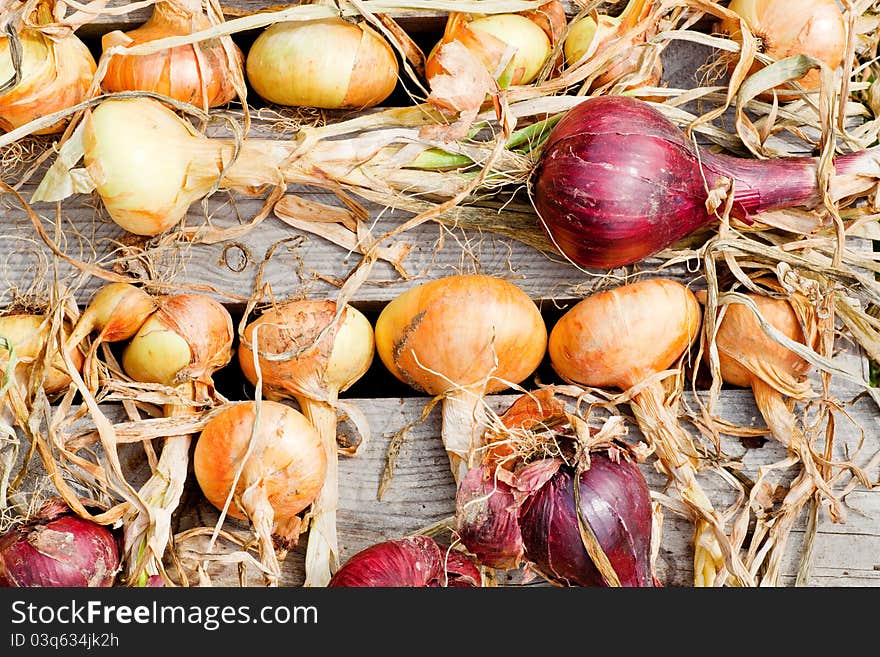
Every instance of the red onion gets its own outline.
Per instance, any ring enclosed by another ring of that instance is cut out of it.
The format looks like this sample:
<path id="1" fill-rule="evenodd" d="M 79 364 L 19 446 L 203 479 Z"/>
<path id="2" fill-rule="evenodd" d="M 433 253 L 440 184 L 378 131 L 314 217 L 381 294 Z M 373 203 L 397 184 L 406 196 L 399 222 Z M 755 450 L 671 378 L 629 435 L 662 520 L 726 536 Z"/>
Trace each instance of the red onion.
<path id="1" fill-rule="evenodd" d="M 455 551 L 443 549 L 431 538 L 424 536 L 414 536 L 401 539 L 387 541 L 373 545 L 352 556 L 335 574 L 327 586 L 334 587 L 476 587 L 481 586 L 481 576 L 475 564 L 465 556 Z"/>
<path id="2" fill-rule="evenodd" d="M 659 251 L 715 219 L 706 208 L 707 193 L 725 176 L 734 183 L 733 215 L 749 222 L 752 213 L 797 206 L 812 206 L 820 201 L 816 158 L 792 157 L 761 160 L 718 155 L 695 147 L 676 126 L 646 102 L 630 97 L 602 96 L 591 98 L 576 106 L 553 128 L 533 174 L 534 203 L 545 229 L 561 251 L 579 266 L 609 268 L 634 263 Z M 880 173 L 877 149 L 837 157 L 835 164 L 836 174 L 864 174 L 864 186 L 843 192 L 848 195 L 869 189 Z"/>
<path id="3" fill-rule="evenodd" d="M 73 514 L 63 502 L 53 499 L 43 507 L 36 517 L 24 525 L 16 527 L 0 538 L 0 587 L 112 587 L 120 565 L 117 539 L 109 529 Z"/>

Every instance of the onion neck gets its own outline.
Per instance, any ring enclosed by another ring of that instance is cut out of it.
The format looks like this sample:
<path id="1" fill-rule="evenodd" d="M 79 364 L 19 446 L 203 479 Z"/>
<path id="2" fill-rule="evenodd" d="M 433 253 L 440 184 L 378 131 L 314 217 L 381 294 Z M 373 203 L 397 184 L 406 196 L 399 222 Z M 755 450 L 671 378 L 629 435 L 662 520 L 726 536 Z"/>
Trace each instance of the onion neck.
<path id="1" fill-rule="evenodd" d="M 442 422 L 441 437 L 449 458 L 452 471 L 457 487 L 476 460 L 483 445 L 483 435 L 486 424 L 482 390 L 478 391 L 470 387 L 449 392 L 442 402 Z"/>
<path id="2" fill-rule="evenodd" d="M 306 554 L 306 576 L 304 587 L 326 587 L 333 575 L 340 565 L 336 518 L 338 503 L 338 451 L 336 434 L 337 416 L 333 403 L 338 393 L 332 392 L 330 401 L 318 401 L 300 396 L 296 398 L 303 413 L 316 429 L 325 451 L 327 466 L 325 479 L 321 491 L 312 506 L 310 526 Z"/>
<path id="3" fill-rule="evenodd" d="M 270 184 L 284 185 L 286 181 L 282 169 L 285 163 L 292 155 L 296 147 L 292 142 L 259 139 L 257 140 L 246 139 L 240 142 L 240 148 L 237 158 L 233 161 L 235 142 L 226 139 L 220 140 L 208 139 L 214 146 L 221 162 L 227 163 L 222 172 L 221 184 L 226 187 L 244 191 L 253 191 Z M 212 166 L 216 166 L 217 158 L 209 155 Z"/>
<path id="4" fill-rule="evenodd" d="M 723 176 L 735 180 L 735 212 L 747 216 L 754 213 L 802 205 L 812 207 L 821 203 L 821 191 L 817 181 L 818 159 L 811 157 L 788 157 L 759 160 L 700 151 L 708 186 L 713 187 Z M 829 193 L 836 200 L 864 193 L 874 187 L 880 177 L 880 146 L 835 158 L 835 175 L 832 179 Z"/>
<path id="5" fill-rule="evenodd" d="M 767 424 L 771 434 L 775 440 L 792 450 L 796 428 L 796 420 L 794 415 L 787 405 L 781 393 L 758 377 L 752 377 L 751 386 L 755 400 L 757 406 Z"/>
<path id="6" fill-rule="evenodd" d="M 241 496 L 241 501 L 243 508 L 249 519 L 260 544 L 261 561 L 266 571 L 266 577 L 270 587 L 277 587 L 280 579 L 280 564 L 275 549 L 272 537 L 274 522 L 274 511 L 262 482 L 256 482 L 248 487 Z"/>

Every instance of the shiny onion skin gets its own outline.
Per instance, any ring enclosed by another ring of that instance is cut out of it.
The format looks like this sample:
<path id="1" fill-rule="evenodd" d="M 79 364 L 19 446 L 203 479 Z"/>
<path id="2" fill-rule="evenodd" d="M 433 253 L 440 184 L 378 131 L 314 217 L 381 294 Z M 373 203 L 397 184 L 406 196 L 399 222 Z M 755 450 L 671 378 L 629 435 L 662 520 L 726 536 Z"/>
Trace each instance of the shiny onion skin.
<path id="1" fill-rule="evenodd" d="M 209 39 L 195 44 L 188 44 L 145 55 L 115 55 L 110 60 L 101 86 L 108 92 L 135 91 L 150 91 L 202 107 L 216 107 L 227 103 L 236 97 L 231 69 L 237 69 L 243 81 L 243 53 L 229 40 L 228 44 L 231 61 L 221 39 Z M 201 9 L 201 2 L 189 9 L 181 2 L 157 2 L 147 22 L 135 29 L 124 33 L 113 31 L 102 36 L 102 47 L 104 51 L 114 45 L 133 46 L 171 36 L 185 36 L 213 26 Z"/>
<path id="2" fill-rule="evenodd" d="M 110 529 L 73 514 L 62 500 L 52 500 L 43 507 L 36 518 L 21 526 L 15 527 L 0 538 L 0 587 L 109 587 L 113 585 L 120 565 L 119 550 L 116 538 Z"/>
<path id="3" fill-rule="evenodd" d="M 432 587 L 481 587 L 481 576 L 477 567 L 471 560 L 457 552 L 441 548 L 433 539 L 425 536 L 412 536 L 406 538 L 387 541 L 373 545 L 352 556 L 337 572 L 329 583 L 329 587 L 423 588 Z"/>
<path id="4" fill-rule="evenodd" d="M 590 526 L 624 587 L 650 587 L 654 585 L 650 560 L 652 513 L 649 490 L 643 476 L 637 466 L 624 458 L 614 461 L 601 451 L 590 454 L 590 468 L 579 475 L 581 512 Z M 605 581 L 587 553 L 579 532 L 573 487 L 574 473 L 559 462 L 560 467 L 549 481 L 527 498 L 520 509 L 519 518 L 526 558 L 548 579 L 565 586 L 606 586 Z M 545 467 L 539 461 L 536 466 L 526 467 Z"/>
<path id="5" fill-rule="evenodd" d="M 634 263 L 652 255 L 715 219 L 706 209 L 707 192 L 723 177 L 733 179 L 735 194 L 733 214 L 747 221 L 752 213 L 801 205 L 809 206 L 819 201 L 815 158 L 795 157 L 760 160 L 714 154 L 702 149 L 697 160 L 694 147 L 682 132 L 649 104 L 634 98 L 618 96 L 597 96 L 574 107 L 553 129 L 534 171 L 532 183 L 534 203 L 545 230 L 564 255 L 582 267 L 611 268 Z M 856 172 L 864 159 L 877 156 L 870 150 L 836 158 L 836 174 Z"/>

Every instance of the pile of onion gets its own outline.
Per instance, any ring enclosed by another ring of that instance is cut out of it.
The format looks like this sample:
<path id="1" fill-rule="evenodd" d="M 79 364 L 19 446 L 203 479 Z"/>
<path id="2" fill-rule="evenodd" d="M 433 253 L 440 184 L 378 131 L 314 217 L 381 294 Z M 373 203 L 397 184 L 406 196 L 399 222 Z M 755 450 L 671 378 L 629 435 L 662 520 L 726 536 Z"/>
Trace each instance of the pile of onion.
<path id="1" fill-rule="evenodd" d="M 127 375 L 136 381 L 166 386 L 172 399 L 164 407 L 165 416 L 193 415 L 199 406 L 211 404 L 213 392 L 212 374 L 228 363 L 232 357 L 233 325 L 228 311 L 216 300 L 199 293 L 185 293 L 164 298 L 158 308 L 143 323 L 124 348 L 122 355 L 122 365 Z M 138 495 L 150 509 L 146 513 L 134 508 L 124 517 L 126 574 L 130 583 L 145 584 L 150 576 L 164 573 L 162 562 L 170 537 L 172 515 L 179 503 L 187 477 L 191 434 L 166 437 L 152 477 L 139 489 Z"/>
<path id="2" fill-rule="evenodd" d="M 289 302 L 270 308 L 244 328 L 238 352 L 238 359 L 243 373 L 252 384 L 262 386 L 262 394 L 271 399 L 295 399 L 305 415 L 317 429 L 326 457 L 326 474 L 323 485 L 310 513 L 311 522 L 306 555 L 306 586 L 325 586 L 339 566 L 339 549 L 336 525 L 336 512 L 338 503 L 337 412 L 339 393 L 346 390 L 365 374 L 372 362 L 374 353 L 373 329 L 366 317 L 356 309 L 347 305 L 340 309 L 333 300 L 302 300 Z"/>
<path id="3" fill-rule="evenodd" d="M 520 288 L 502 279 L 483 275 L 454 275 L 435 280 L 410 289 L 394 299 L 382 310 L 375 326 L 376 348 L 383 363 L 395 377 L 419 391 L 442 398 L 442 439 L 457 483 L 481 456 L 484 421 L 483 397 L 522 381 L 538 367 L 546 351 L 547 333 L 543 319 L 536 305 Z"/>
<path id="4" fill-rule="evenodd" d="M 119 548 L 114 533 L 106 527 L 78 516 L 60 499 L 53 499 L 46 502 L 36 514 L 25 522 L 12 528 L 0 537 L 0 587 L 109 587 L 113 585 L 120 566 Z"/>
<path id="5" fill-rule="evenodd" d="M 581 386 L 632 391 L 630 406 L 647 443 L 656 455 L 659 467 L 668 475 L 683 501 L 695 513 L 694 558 L 695 586 L 711 586 L 725 578 L 725 567 L 742 582 L 750 582 L 747 571 L 726 536 L 724 524 L 696 477 L 701 465 L 699 452 L 692 437 L 679 425 L 677 395 L 670 395 L 660 374 L 676 367 L 698 335 L 701 322 L 701 309 L 693 293 L 677 281 L 654 277 L 594 294 L 577 303 L 562 316 L 551 331 L 548 349 L 553 367 L 564 380 Z"/>
<path id="6" fill-rule="evenodd" d="M 793 157 L 759 160 L 717 154 L 693 145 L 680 130 L 646 102 L 623 96 L 595 96 L 576 106 L 554 127 L 542 150 L 532 178 L 533 202 L 546 232 L 560 251 L 578 266 L 608 268 L 631 264 L 654 254 L 719 217 L 707 205 L 710 191 L 733 186 L 732 216 L 748 221 L 753 213 L 796 206 L 812 207 L 821 204 L 817 158 Z M 835 201 L 855 197 L 872 188 L 880 177 L 880 148 L 876 148 L 837 157 L 829 193 Z"/>
<path id="7" fill-rule="evenodd" d="M 191 44 L 178 46 L 143 55 L 115 55 L 110 58 L 102 85 L 107 92 L 136 91 L 149 91 L 202 107 L 215 107 L 225 104 L 236 97 L 236 84 L 243 84 L 243 54 L 228 35 Z M 116 46 L 130 47 L 173 36 L 185 36 L 211 27 L 212 23 L 203 10 L 201 0 L 162 0 L 154 4 L 151 18 L 141 26 L 127 32 L 113 31 L 102 36 L 102 47 L 104 51 Z"/>
<path id="8" fill-rule="evenodd" d="M 643 30 L 636 29 L 652 10 L 654 4 L 653 0 L 631 0 L 618 16 L 602 14 L 584 16 L 571 23 L 564 42 L 563 50 L 567 65 L 573 67 L 587 62 L 612 46 L 616 46 L 621 39 L 625 39 L 625 45 L 621 54 L 614 58 L 592 81 L 591 88 L 598 89 L 617 82 L 624 77 L 639 71 L 647 40 L 656 33 L 656 25 Z M 631 90 L 646 86 L 657 86 L 662 78 L 663 70 L 661 58 L 657 55 L 650 64 L 647 74 L 626 84 L 624 90 Z"/>
<path id="9" fill-rule="evenodd" d="M 354 555 L 342 566 L 329 583 L 329 587 L 376 587 L 393 588 L 481 587 L 481 576 L 478 568 L 470 559 L 455 550 L 443 549 L 432 539 L 426 536 L 412 536 L 406 538 L 386 541 L 368 547 Z"/>
<path id="10" fill-rule="evenodd" d="M 323 486 L 327 468 L 327 461 L 321 439 L 313 425 L 298 411 L 275 401 L 249 402 L 229 404 L 210 419 L 198 438 L 193 457 L 193 466 L 198 483 L 205 496 L 214 506 L 235 518 L 250 521 L 259 540 L 262 560 L 269 584 L 276 587 L 280 577 L 279 556 L 283 557 L 291 546 L 295 546 L 304 525 L 299 515 L 313 503 Z"/>
<path id="11" fill-rule="evenodd" d="M 652 509 L 648 486 L 624 444 L 596 434 L 595 441 L 584 445 L 551 387 L 522 396 L 500 417 L 505 428 L 491 433 L 485 462 L 469 471 L 459 487 L 456 502 L 456 532 L 461 541 L 483 566 L 506 569 L 519 567 L 524 560 L 550 582 L 564 586 L 615 586 L 646 587 L 654 585 L 651 561 Z"/>
<path id="12" fill-rule="evenodd" d="M 16 3 L 17 7 L 4 16 L 0 16 L 0 23 L 5 23 L 6 30 L 0 38 L 0 130 L 8 132 L 41 117 L 73 106 L 85 100 L 96 69 L 96 64 L 89 50 L 73 32 L 73 26 L 61 36 L 58 30 L 46 31 L 40 29 L 63 19 L 63 12 L 54 0 L 41 0 L 27 5 Z M 65 119 L 53 125 L 34 132 L 34 134 L 47 134 L 61 131 L 68 123 Z M 21 9 L 31 7 L 30 15 L 20 16 Z"/>
<path id="13" fill-rule="evenodd" d="M 379 104 L 389 96 L 396 86 L 399 69 L 395 53 L 385 39 L 363 21 L 354 23 L 338 17 L 318 20 L 275 23 L 257 37 L 248 53 L 246 67 L 248 80 L 256 92 L 265 100 L 282 105 L 337 109 L 365 109 Z"/>
<path id="14" fill-rule="evenodd" d="M 800 512 L 815 492 L 820 491 L 832 503 L 831 512 L 834 517 L 838 514 L 836 498 L 822 475 L 818 456 L 814 454 L 804 428 L 799 424 L 791 405 L 797 401 L 806 401 L 816 396 L 807 377 L 811 367 L 808 361 L 771 338 L 762 327 L 752 309 L 743 303 L 729 302 L 719 309 L 715 338 L 721 375 L 724 383 L 751 388 L 758 408 L 773 437 L 788 449 L 792 466 L 800 463 L 800 469 L 782 502 L 781 508 L 770 514 L 772 521 L 767 523 L 767 513 L 759 513 L 759 525 L 753 535 L 753 545 L 761 544 L 763 548 L 750 550 L 750 554 L 758 554 L 759 558 L 750 567 L 756 573 L 763 563 L 767 563 L 761 580 L 762 585 L 777 586 L 788 536 Z M 769 326 L 794 343 L 816 348 L 819 340 L 815 310 L 808 300 L 799 293 L 787 294 L 765 279 L 765 284 L 774 292 L 784 294 L 786 298 L 747 293 L 742 296 L 756 307 Z M 756 503 L 753 496 L 762 489 L 760 479 L 753 488 L 752 504 Z M 710 355 L 707 348 L 703 353 L 708 362 Z"/>
<path id="15" fill-rule="evenodd" d="M 840 67 L 846 54 L 847 28 L 838 0 L 732 0 L 727 8 L 738 15 L 741 19 L 723 18 L 715 27 L 716 31 L 737 42 L 742 43 L 743 37 L 740 21 L 744 22 L 757 41 L 757 51 L 776 61 L 795 55 L 808 55 L 824 63 L 833 71 Z M 820 71 L 812 69 L 796 82 L 806 92 L 817 91 L 820 86 Z M 797 99 L 801 95 L 786 84 L 773 90 L 779 99 L 785 101 Z M 738 57 L 734 54 L 728 58 L 731 71 L 737 65 Z M 750 72 L 755 73 L 764 66 L 761 62 L 755 61 Z"/>

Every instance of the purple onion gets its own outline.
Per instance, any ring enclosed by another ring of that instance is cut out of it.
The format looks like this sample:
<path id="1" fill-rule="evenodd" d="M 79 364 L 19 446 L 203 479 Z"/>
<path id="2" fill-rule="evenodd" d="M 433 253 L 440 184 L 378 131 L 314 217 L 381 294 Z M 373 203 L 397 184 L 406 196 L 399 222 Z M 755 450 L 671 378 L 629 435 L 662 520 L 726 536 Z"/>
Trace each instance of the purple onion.
<path id="1" fill-rule="evenodd" d="M 25 525 L 15 527 L 0 538 L 0 586 L 12 587 L 112 587 L 120 565 L 118 541 L 108 528 L 77 516 L 62 502 L 54 500 L 43 507 L 39 514 Z"/>
<path id="2" fill-rule="evenodd" d="M 492 568 L 511 569 L 519 566 L 523 555 L 523 542 L 518 520 L 518 505 L 512 489 L 505 481 L 492 476 L 490 468 L 484 465 L 470 469 L 460 482 L 456 498 L 456 532 L 463 545 L 476 557 L 479 563 Z"/>
<path id="3" fill-rule="evenodd" d="M 706 209 L 707 192 L 723 177 L 734 180 L 734 215 L 746 220 L 754 213 L 820 202 L 816 158 L 791 157 L 762 160 L 718 155 L 701 148 L 699 154 L 683 132 L 647 103 L 634 98 L 617 96 L 597 96 L 577 105 L 554 127 L 542 151 L 533 179 L 534 203 L 547 232 L 566 256 L 583 267 L 610 268 L 634 263 L 657 252 L 717 218 Z M 876 148 L 835 159 L 836 174 L 863 173 L 870 178 L 879 176 Z"/>
<path id="4" fill-rule="evenodd" d="M 469 559 L 456 551 L 441 549 L 433 539 L 425 536 L 413 536 L 375 544 L 355 554 L 338 570 L 329 583 L 328 587 L 477 587 L 481 585 L 481 577 L 478 567 Z"/>

